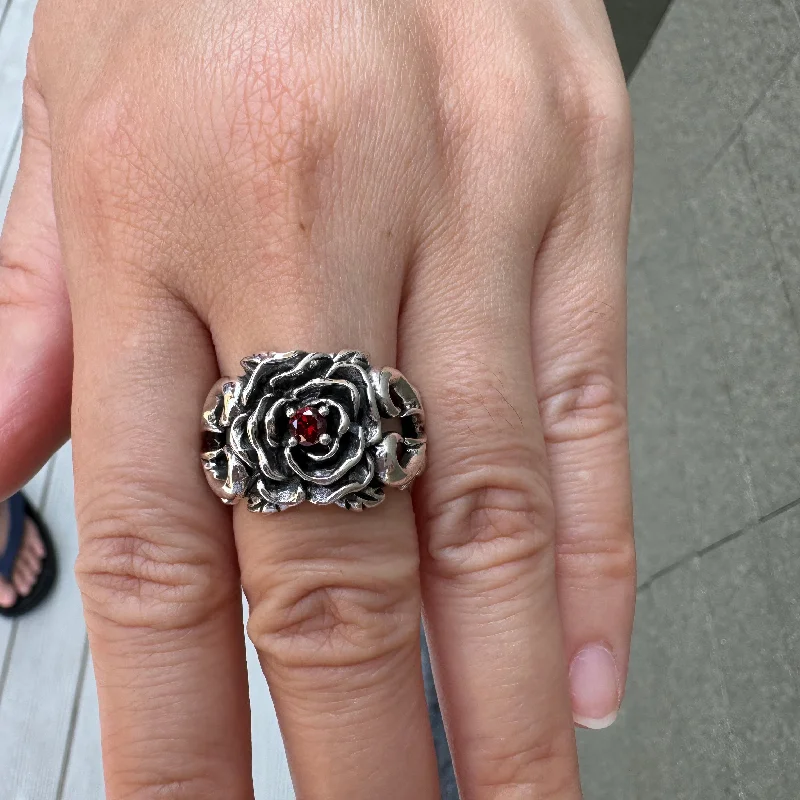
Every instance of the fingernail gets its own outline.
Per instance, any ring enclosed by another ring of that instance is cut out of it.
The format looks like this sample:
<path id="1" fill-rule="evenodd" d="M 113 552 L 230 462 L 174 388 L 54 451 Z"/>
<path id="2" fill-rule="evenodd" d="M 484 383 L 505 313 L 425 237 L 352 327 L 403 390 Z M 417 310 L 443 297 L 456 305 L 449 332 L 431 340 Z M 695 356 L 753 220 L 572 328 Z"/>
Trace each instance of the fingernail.
<path id="1" fill-rule="evenodd" d="M 617 717 L 619 705 L 619 680 L 616 663 L 613 654 L 605 645 L 593 644 L 585 647 L 574 657 L 571 663 L 569 673 L 574 723 L 584 727 L 597 730 L 610 726 Z"/>

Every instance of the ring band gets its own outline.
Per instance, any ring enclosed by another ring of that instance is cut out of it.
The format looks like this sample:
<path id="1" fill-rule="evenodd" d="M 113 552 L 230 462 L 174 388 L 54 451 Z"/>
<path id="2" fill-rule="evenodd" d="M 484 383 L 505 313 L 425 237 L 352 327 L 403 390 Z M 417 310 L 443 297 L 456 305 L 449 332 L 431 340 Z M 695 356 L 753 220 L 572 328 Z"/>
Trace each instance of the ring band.
<path id="1" fill-rule="evenodd" d="M 426 443 L 424 416 L 419 394 L 399 371 L 388 367 L 378 370 L 371 367 L 367 355 L 357 351 L 344 351 L 334 354 L 295 351 L 286 353 L 260 353 L 241 360 L 244 376 L 218 380 L 209 394 L 202 417 L 203 443 L 201 458 L 210 487 L 225 504 L 236 504 L 246 497 L 250 511 L 268 513 L 289 509 L 306 500 L 319 505 L 334 504 L 356 512 L 379 504 L 384 498 L 384 486 L 406 490 L 425 467 Z"/>

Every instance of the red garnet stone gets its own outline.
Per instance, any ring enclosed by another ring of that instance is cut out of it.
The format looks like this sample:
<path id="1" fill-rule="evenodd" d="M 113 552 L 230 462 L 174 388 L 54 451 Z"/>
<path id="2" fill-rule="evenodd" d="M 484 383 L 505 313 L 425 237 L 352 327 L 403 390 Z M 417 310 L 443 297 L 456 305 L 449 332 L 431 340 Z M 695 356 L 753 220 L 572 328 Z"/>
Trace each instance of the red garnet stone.
<path id="1" fill-rule="evenodd" d="M 299 409 L 290 419 L 289 424 L 290 431 L 298 439 L 299 443 L 304 446 L 311 446 L 317 444 L 321 436 L 325 434 L 327 426 L 325 418 L 312 408 L 308 406 Z"/>

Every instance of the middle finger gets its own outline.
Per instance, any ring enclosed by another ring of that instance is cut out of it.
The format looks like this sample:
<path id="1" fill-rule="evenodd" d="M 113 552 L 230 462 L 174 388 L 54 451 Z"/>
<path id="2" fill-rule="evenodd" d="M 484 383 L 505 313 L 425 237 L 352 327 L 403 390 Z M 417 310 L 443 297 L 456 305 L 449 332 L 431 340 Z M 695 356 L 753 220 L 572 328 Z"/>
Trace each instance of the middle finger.
<path id="1" fill-rule="evenodd" d="M 248 628 L 273 695 L 298 796 L 346 800 L 380 797 L 432 800 L 438 796 L 436 764 L 423 689 L 419 643 L 420 607 L 418 546 L 410 496 L 389 490 L 384 503 L 359 515 L 332 505 L 303 504 L 278 514 L 252 514 L 243 500 L 234 510 L 234 524 L 243 582 L 251 610 Z M 269 151 L 265 166 L 269 178 L 252 193 L 238 192 L 231 215 L 256 222 L 240 243 L 237 274 L 211 302 L 208 318 L 223 376 L 238 377 L 244 373 L 240 361 L 255 353 L 302 351 L 325 353 L 354 349 L 369 353 L 372 367 L 393 366 L 405 263 L 410 256 L 412 219 L 402 164 L 413 162 L 414 141 L 383 117 L 341 119 L 351 111 L 326 108 L 314 108 L 315 122 L 309 124 L 303 107 L 282 110 L 281 157 Z M 331 370 L 331 357 L 321 357 L 322 369 L 289 355 L 276 361 L 303 372 L 302 383 Z M 337 129 L 336 145 L 320 154 L 315 133 L 328 127 Z M 321 501 L 331 500 L 339 478 L 330 485 L 305 485 Z M 336 376 L 353 384 L 364 380 L 353 363 Z M 334 407 L 326 421 L 328 428 L 342 416 Z M 258 147 L 269 148 L 270 129 Z M 286 427 L 286 407 L 277 418 Z M 278 446 L 274 458 L 288 458 Z"/>

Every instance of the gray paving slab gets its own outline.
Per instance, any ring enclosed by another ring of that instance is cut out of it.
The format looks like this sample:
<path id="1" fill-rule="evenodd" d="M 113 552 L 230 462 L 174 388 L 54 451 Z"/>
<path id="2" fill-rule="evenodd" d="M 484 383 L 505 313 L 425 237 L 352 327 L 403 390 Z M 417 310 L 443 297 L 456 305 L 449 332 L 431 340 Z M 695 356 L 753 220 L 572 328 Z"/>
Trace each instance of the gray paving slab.
<path id="1" fill-rule="evenodd" d="M 800 783 L 800 698 L 797 677 L 797 651 L 789 645 L 800 620 L 796 605 L 800 597 L 800 512 L 795 510 L 704 556 L 701 571 L 707 599 L 714 654 L 722 675 L 728 705 L 731 751 L 736 757 L 742 797 L 776 800 L 796 800 Z M 796 604 L 792 612 L 788 603 Z"/>
<path id="2" fill-rule="evenodd" d="M 660 767 L 663 760 L 655 751 L 659 743 L 652 733 L 658 729 L 658 725 L 650 726 L 647 698 L 651 695 L 651 684 L 654 674 L 648 663 L 655 653 L 651 645 L 652 628 L 648 624 L 652 617 L 652 596 L 648 593 L 640 597 L 630 662 L 630 673 L 624 701 L 617 722 L 608 729 L 601 731 L 578 730 L 577 735 L 582 784 L 585 800 L 641 800 L 636 776 L 643 774 L 653 775 Z M 647 732 L 646 738 L 642 736 L 643 731 Z"/>
<path id="3" fill-rule="evenodd" d="M 800 57 L 797 57 L 768 93 L 753 115 L 744 124 L 744 140 L 749 164 L 754 175 L 759 196 L 779 260 L 779 265 L 790 301 L 793 307 L 795 323 L 800 319 L 800 215 L 800 140 L 798 125 L 800 118 Z"/>
<path id="4" fill-rule="evenodd" d="M 687 214 L 672 226 L 662 228 L 642 258 L 629 266 L 629 360 L 631 445 L 634 488 L 634 509 L 641 581 L 689 554 L 703 548 L 754 520 L 758 515 L 749 476 L 706 299 L 702 296 L 694 245 L 694 227 Z"/>
<path id="5" fill-rule="evenodd" d="M 685 481 L 685 510 L 691 530 L 687 533 L 696 549 L 700 549 L 754 520 L 758 515 L 746 461 L 739 439 L 739 434 L 716 333 L 712 324 L 708 298 L 703 295 L 702 275 L 697 262 L 693 216 L 684 212 L 672 226 L 663 228 L 653 242 L 643 263 L 647 273 L 648 286 L 659 330 L 660 352 L 665 380 L 663 405 L 669 405 L 674 419 L 674 435 L 668 458 L 670 466 L 677 471 L 682 467 Z"/>
<path id="6" fill-rule="evenodd" d="M 742 446 L 760 515 L 764 515 L 797 498 L 800 487 L 800 425 L 798 421 L 798 400 L 800 393 L 800 340 L 774 248 L 771 241 L 742 143 L 738 139 L 709 173 L 694 203 L 697 231 L 696 252 L 703 291 L 720 350 Z"/>
<path id="7" fill-rule="evenodd" d="M 630 266 L 628 283 L 629 303 L 629 333 L 628 338 L 630 435 L 634 509 L 634 521 L 640 576 L 643 580 L 694 549 L 695 544 L 687 512 L 685 471 L 683 463 L 675 457 L 676 425 L 674 409 L 668 390 L 662 355 L 662 329 L 650 296 L 648 273 L 640 262 Z"/>
<path id="8" fill-rule="evenodd" d="M 653 648 L 657 655 L 664 654 L 661 662 L 651 660 L 649 666 L 654 676 L 651 714 L 663 732 L 657 734 L 663 761 L 657 782 L 641 775 L 640 788 L 650 791 L 646 796 L 675 800 L 722 799 L 738 796 L 738 767 L 731 745 L 728 703 L 710 632 L 710 613 L 706 591 L 701 578 L 701 560 L 696 559 L 661 579 L 652 586 L 654 609 L 651 623 L 656 637 L 660 640 Z"/>
<path id="9" fill-rule="evenodd" d="M 747 114 L 783 70 L 800 43 L 800 28 L 793 0 L 674 0 L 647 54 L 631 79 L 631 98 L 636 137 L 636 161 L 634 197 L 634 235 L 631 240 L 632 256 L 636 258 L 665 218 L 670 218 L 674 211 L 736 131 Z"/>

